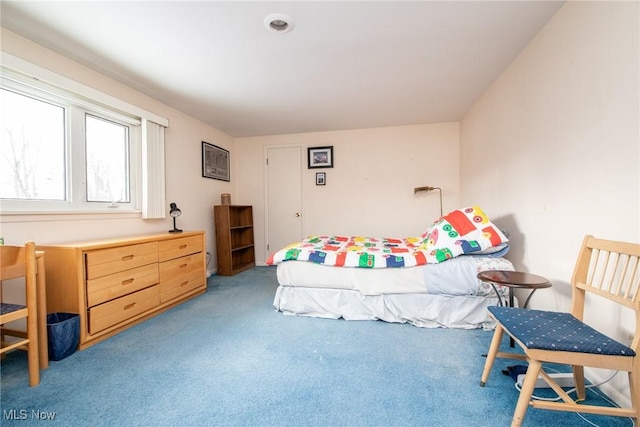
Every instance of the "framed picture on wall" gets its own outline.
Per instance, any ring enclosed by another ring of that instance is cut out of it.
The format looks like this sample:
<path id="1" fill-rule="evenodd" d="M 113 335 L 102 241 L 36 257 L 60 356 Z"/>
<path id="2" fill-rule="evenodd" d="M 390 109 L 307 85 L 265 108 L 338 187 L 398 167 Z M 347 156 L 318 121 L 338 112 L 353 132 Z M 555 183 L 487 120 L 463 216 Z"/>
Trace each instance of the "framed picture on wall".
<path id="1" fill-rule="evenodd" d="M 230 180 L 230 162 L 229 151 L 215 145 L 202 141 L 202 176 L 208 178 L 221 180 L 229 182 Z"/>
<path id="2" fill-rule="evenodd" d="M 326 184 L 326 173 L 324 172 L 317 172 L 316 175 L 316 185 L 320 185 L 321 186 Z"/>
<path id="3" fill-rule="evenodd" d="M 333 150 L 333 146 L 327 146 L 323 147 L 308 147 L 308 168 L 332 168 L 334 164 Z"/>

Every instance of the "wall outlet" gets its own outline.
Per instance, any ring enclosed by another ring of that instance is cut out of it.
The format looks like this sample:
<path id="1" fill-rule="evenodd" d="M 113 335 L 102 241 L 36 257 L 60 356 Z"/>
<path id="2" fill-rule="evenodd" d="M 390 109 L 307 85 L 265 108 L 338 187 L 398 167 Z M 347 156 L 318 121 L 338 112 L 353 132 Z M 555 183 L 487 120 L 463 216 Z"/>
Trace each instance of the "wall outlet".
<path id="1" fill-rule="evenodd" d="M 549 375 L 560 387 L 565 388 L 570 388 L 575 387 L 574 377 L 572 373 L 550 373 Z M 548 384 L 543 378 L 542 376 L 539 376 L 535 386 L 535 388 L 551 388 Z M 518 375 L 517 382 L 520 389 L 526 375 L 522 374 Z"/>

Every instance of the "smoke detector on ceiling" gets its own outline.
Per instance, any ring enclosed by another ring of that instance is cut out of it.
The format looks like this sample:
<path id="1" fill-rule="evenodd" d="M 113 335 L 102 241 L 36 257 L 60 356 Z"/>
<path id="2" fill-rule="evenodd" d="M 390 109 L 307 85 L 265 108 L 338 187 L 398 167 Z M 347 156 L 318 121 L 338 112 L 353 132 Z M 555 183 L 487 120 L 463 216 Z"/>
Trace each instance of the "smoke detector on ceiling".
<path id="1" fill-rule="evenodd" d="M 265 18 L 264 23 L 265 27 L 269 30 L 278 33 L 284 33 L 289 32 L 294 29 L 294 24 L 292 18 L 287 15 L 280 13 L 272 13 Z"/>

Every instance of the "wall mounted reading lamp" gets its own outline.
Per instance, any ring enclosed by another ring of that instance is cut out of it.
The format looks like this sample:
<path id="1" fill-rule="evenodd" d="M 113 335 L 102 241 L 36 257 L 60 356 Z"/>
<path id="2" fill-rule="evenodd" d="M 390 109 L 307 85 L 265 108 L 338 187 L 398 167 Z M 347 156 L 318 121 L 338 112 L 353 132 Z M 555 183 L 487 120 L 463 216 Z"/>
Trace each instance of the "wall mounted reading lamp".
<path id="1" fill-rule="evenodd" d="M 440 200 L 440 215 L 442 218 L 443 214 L 442 196 L 442 192 L 441 188 L 437 187 L 427 186 L 423 186 L 419 187 L 415 187 L 414 190 L 414 194 L 416 194 L 420 192 L 430 192 L 436 190 L 439 192 Z"/>
<path id="2" fill-rule="evenodd" d="M 181 230 L 176 228 L 176 218 L 181 215 L 181 210 L 177 207 L 176 203 L 170 203 L 170 210 L 169 214 L 173 219 L 173 229 L 168 231 L 171 233 L 179 233 L 183 231 Z"/>

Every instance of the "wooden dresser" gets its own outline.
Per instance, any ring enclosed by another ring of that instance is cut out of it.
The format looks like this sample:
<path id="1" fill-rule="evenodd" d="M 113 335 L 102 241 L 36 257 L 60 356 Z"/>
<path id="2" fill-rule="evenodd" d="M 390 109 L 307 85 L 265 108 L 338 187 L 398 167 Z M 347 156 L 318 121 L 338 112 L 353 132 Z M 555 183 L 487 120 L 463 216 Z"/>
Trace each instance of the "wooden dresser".
<path id="1" fill-rule="evenodd" d="M 38 246 L 38 250 L 45 251 L 46 259 L 47 312 L 66 312 L 80 314 L 80 350 L 90 346 L 206 291 L 206 252 L 204 231 L 126 237 L 94 241 L 67 243 L 58 245 Z"/>

